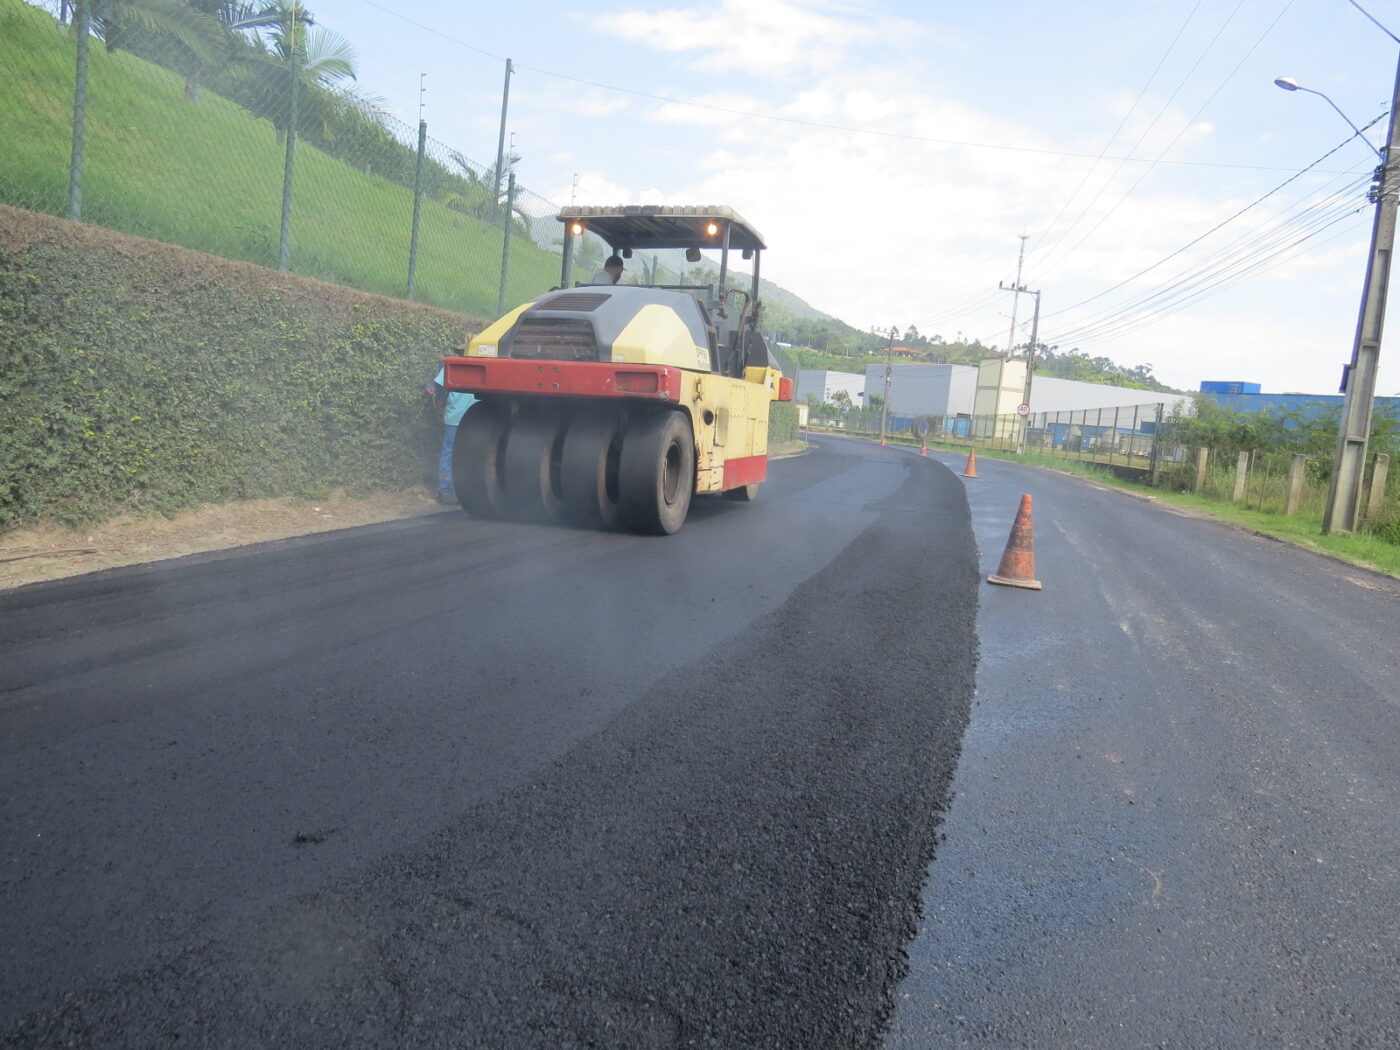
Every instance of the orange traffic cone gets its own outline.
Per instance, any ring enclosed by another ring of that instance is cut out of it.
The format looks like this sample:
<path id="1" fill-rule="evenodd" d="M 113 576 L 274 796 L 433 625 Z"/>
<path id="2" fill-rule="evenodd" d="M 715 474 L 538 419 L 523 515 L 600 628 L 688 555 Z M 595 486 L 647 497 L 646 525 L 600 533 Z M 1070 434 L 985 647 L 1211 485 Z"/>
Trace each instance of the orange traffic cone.
<path id="1" fill-rule="evenodd" d="M 1035 578 L 1032 527 L 1032 496 L 1024 494 L 997 572 L 987 578 L 990 583 L 1036 590 L 1042 590 L 1042 583 Z"/>
<path id="2" fill-rule="evenodd" d="M 977 478 L 975 454 L 975 448 L 970 450 L 966 466 L 962 476 L 966 478 Z"/>
<path id="3" fill-rule="evenodd" d="M 921 456 L 927 456 L 927 435 L 923 435 L 921 438 Z"/>

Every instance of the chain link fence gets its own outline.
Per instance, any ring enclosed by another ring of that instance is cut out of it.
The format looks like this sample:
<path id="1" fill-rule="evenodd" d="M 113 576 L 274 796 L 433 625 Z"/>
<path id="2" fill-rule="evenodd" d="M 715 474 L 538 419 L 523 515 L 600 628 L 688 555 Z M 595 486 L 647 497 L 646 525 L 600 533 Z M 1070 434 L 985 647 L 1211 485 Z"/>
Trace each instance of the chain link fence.
<path id="1" fill-rule="evenodd" d="M 1321 517 L 1327 500 L 1332 461 L 1330 457 L 1269 450 L 1227 451 L 1181 445 L 1163 425 L 1172 416 L 1168 405 L 1152 403 L 1142 405 L 1036 414 L 1024 419 L 1018 415 L 888 416 L 883 419 L 884 435 L 889 442 L 917 445 L 923 443 L 996 449 L 1095 464 L 1129 478 L 1266 513 Z M 1362 511 L 1368 530 L 1400 543 L 1400 469 L 1391 469 L 1391 456 L 1379 452 L 1369 457 Z M 808 425 L 874 437 L 882 433 L 882 415 L 880 408 L 855 408 L 843 411 L 832 405 L 812 406 Z"/>
<path id="2" fill-rule="evenodd" d="M 144 5 L 89 3 L 91 33 L 85 36 L 74 27 L 74 5 L 0 0 L 0 67 L 6 71 L 0 106 L 0 203 L 62 216 L 219 255 L 479 316 L 494 316 L 501 297 L 513 306 L 558 282 L 561 237 L 555 205 L 484 164 L 385 113 L 351 89 L 343 42 L 297 19 L 291 0 L 281 3 L 282 18 L 240 28 L 198 11 L 219 5 L 157 5 L 167 12 L 183 9 L 186 25 L 131 13 Z M 507 231 L 510 265 L 501 294 Z M 79 50 L 86 50 L 85 77 L 80 73 Z"/>
<path id="3" fill-rule="evenodd" d="M 1015 414 L 988 416 L 958 415 L 887 416 L 883 425 L 888 439 L 917 444 L 923 441 L 1022 451 L 1147 472 L 1151 469 L 1158 454 L 1156 436 L 1167 406 L 1150 402 L 1142 405 L 1036 414 L 1025 418 Z M 834 411 L 834 406 L 819 406 L 811 417 L 813 425 L 832 425 L 853 433 L 880 434 L 883 412 L 878 408 L 854 408 L 844 412 Z"/>

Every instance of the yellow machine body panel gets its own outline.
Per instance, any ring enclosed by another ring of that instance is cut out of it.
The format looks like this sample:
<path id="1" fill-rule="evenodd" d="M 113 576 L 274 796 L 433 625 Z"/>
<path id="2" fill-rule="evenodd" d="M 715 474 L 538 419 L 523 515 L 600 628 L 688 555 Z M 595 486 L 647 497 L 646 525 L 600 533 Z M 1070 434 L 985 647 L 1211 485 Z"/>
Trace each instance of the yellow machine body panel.
<path id="1" fill-rule="evenodd" d="M 659 304 L 650 304 L 642 307 L 613 341 L 611 361 L 624 363 L 664 365 L 708 372 L 710 368 L 710 355 L 707 348 L 694 345 L 690 330 L 672 308 Z"/>

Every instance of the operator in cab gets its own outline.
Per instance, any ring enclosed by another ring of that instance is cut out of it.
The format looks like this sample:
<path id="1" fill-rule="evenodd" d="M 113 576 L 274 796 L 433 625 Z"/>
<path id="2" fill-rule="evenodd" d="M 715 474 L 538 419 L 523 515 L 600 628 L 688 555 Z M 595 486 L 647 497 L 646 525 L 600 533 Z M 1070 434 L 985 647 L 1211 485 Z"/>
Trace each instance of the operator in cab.
<path id="1" fill-rule="evenodd" d="M 619 283 L 624 269 L 623 260 L 618 255 L 612 255 L 605 261 L 603 268 L 595 273 L 590 283 L 597 285 L 615 285 Z"/>

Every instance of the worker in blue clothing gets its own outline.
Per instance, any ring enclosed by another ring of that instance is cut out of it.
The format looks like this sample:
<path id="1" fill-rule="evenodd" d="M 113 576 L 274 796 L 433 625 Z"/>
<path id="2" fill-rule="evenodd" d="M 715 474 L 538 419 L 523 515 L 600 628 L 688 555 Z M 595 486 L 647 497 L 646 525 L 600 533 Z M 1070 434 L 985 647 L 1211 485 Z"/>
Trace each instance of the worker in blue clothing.
<path id="1" fill-rule="evenodd" d="M 456 503 L 452 474 L 452 454 L 458 427 L 464 415 L 477 400 L 474 395 L 462 392 L 449 392 L 444 388 L 445 370 L 440 368 L 434 380 L 425 386 L 424 394 L 442 414 L 443 426 L 443 435 L 438 467 L 437 498 L 440 503 Z"/>

